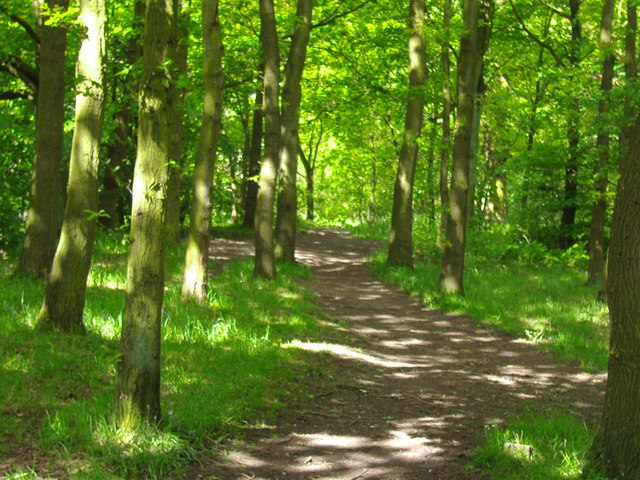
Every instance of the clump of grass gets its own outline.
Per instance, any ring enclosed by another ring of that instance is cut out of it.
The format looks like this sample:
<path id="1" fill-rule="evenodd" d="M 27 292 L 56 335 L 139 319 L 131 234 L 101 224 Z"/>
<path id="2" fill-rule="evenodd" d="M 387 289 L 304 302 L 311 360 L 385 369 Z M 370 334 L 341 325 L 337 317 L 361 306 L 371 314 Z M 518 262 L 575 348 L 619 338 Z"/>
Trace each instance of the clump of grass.
<path id="1" fill-rule="evenodd" d="M 585 423 L 573 416 L 552 412 L 548 415 L 529 414 L 510 419 L 508 427 L 494 426 L 487 428 L 483 445 L 473 457 L 472 466 L 481 468 L 492 480 L 516 480 L 525 479 L 529 480 L 580 479 L 585 460 L 585 453 L 592 444 L 594 432 Z M 522 450 L 509 448 L 509 444 L 523 445 L 532 448 L 531 454 L 525 454 Z M 604 476 L 592 475 L 585 480 L 603 480 Z"/>
<path id="2" fill-rule="evenodd" d="M 180 299 L 180 278 L 184 249 L 181 245 L 167 250 L 167 279 L 163 316 L 162 372 L 162 422 L 160 428 L 140 432 L 134 436 L 123 436 L 114 426 L 111 417 L 116 363 L 119 357 L 119 341 L 125 297 L 124 293 L 127 244 L 125 235 L 100 232 L 90 277 L 85 314 L 86 336 L 44 333 L 34 330 L 34 320 L 42 300 L 43 284 L 28 278 L 10 278 L 11 264 L 0 265 L 0 281 L 11 288 L 0 289 L 0 326 L 6 334 L 0 337 L 0 383 L 3 393 L 0 397 L 0 456 L 7 459 L 0 475 L 21 478 L 48 472 L 64 478 L 84 479 L 156 478 L 166 475 L 175 476 L 202 446 L 222 437 L 241 435 L 243 427 L 271 419 L 286 397 L 300 389 L 293 388 L 300 372 L 296 350 L 279 347 L 295 338 L 313 338 L 319 334 L 315 306 L 293 279 L 310 274 L 301 266 L 281 266 L 275 282 L 253 280 L 251 261 L 228 264 L 221 275 L 211 280 L 208 302 L 202 305 Z"/>

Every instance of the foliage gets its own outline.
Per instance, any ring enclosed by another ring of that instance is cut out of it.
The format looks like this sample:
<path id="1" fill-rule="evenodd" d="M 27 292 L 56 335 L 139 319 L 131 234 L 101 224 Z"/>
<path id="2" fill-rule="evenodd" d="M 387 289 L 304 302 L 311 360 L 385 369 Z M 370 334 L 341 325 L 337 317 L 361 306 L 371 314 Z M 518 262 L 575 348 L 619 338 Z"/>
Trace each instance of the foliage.
<path id="1" fill-rule="evenodd" d="M 64 336 L 35 332 L 32 327 L 42 296 L 42 285 L 26 278 L 10 278 L 11 262 L 3 262 L 0 273 L 5 283 L 11 281 L 12 289 L 3 289 L 0 299 L 0 324 L 4 332 L 0 347 L 0 379 L 4 394 L 0 400 L 0 451 L 13 467 L 13 472 L 35 470 L 63 471 L 66 478 L 147 478 L 178 471 L 206 442 L 226 436 L 239 436 L 244 426 L 269 420 L 287 395 L 298 390 L 290 387 L 304 370 L 294 349 L 279 349 L 281 342 L 318 335 L 315 313 L 307 293 L 294 283 L 294 277 L 309 275 L 302 266 L 281 268 L 277 282 L 253 282 L 251 273 L 252 267 L 247 261 L 228 265 L 220 276 L 213 279 L 207 306 L 181 302 L 178 277 L 184 253 L 182 247 L 168 251 L 168 282 L 163 320 L 163 424 L 160 430 L 143 431 L 133 436 L 124 436 L 116 431 L 110 417 L 113 399 L 113 386 L 124 297 L 126 238 L 121 235 L 102 232 L 98 239 L 96 256 L 90 276 L 85 319 L 90 334 L 84 336 Z M 15 452 L 28 452 L 14 458 Z"/>

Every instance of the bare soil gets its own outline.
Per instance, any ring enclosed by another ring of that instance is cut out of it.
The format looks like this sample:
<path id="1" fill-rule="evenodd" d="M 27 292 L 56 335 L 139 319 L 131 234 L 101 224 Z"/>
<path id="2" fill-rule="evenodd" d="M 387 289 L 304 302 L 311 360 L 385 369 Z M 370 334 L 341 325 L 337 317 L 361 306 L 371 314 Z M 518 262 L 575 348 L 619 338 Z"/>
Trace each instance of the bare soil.
<path id="1" fill-rule="evenodd" d="M 184 478 L 280 480 L 441 479 L 482 479 L 481 473 L 467 466 L 487 426 L 503 423 L 507 416 L 525 411 L 571 411 L 593 423 L 602 402 L 604 374 L 588 374 L 521 339 L 481 327 L 472 318 L 426 309 L 419 301 L 371 277 L 364 260 L 379 244 L 352 238 L 343 230 L 319 229 L 299 234 L 297 260 L 311 267 L 314 279 L 302 281 L 304 286 L 317 294 L 317 302 L 337 332 L 324 343 L 299 342 L 295 347 L 307 350 L 316 369 L 326 375 L 308 378 L 308 399 L 284 407 L 273 425 L 247 431 L 244 441 L 230 441 L 219 446 L 187 474 Z M 211 257 L 223 262 L 253 254 L 250 239 L 215 239 L 211 245 Z"/>

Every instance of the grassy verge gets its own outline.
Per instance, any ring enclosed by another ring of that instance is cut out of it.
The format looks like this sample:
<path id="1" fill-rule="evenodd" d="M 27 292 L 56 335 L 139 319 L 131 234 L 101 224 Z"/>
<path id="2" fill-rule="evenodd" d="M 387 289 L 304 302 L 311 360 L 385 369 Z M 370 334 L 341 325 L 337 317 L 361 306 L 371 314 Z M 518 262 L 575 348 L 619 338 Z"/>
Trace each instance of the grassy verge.
<path id="1" fill-rule="evenodd" d="M 7 287 L 0 290 L 0 328 L 6 333 L 0 337 L 0 459 L 0 474 L 12 478 L 34 478 L 44 473 L 52 477 L 82 479 L 157 478 L 167 474 L 175 477 L 201 447 L 226 436 L 240 436 L 244 426 L 262 423 L 272 418 L 284 399 L 300 389 L 296 385 L 303 367 L 295 350 L 279 348 L 282 342 L 317 335 L 316 310 L 309 297 L 292 279 L 309 274 L 303 267 L 281 266 L 277 282 L 253 281 L 251 263 L 246 261 L 229 264 L 222 275 L 213 279 L 211 293 L 205 306 L 181 301 L 179 280 L 184 248 L 177 247 L 168 251 L 167 266 L 168 278 L 163 315 L 162 386 L 163 428 L 131 437 L 122 437 L 111 422 L 114 378 L 124 302 L 126 246 L 122 236 L 101 234 L 89 280 L 85 320 L 88 330 L 86 337 L 39 333 L 33 329 L 33 322 L 42 299 L 43 285 L 30 279 L 10 277 L 11 263 L 5 260 L 0 269 L 0 280 Z"/>

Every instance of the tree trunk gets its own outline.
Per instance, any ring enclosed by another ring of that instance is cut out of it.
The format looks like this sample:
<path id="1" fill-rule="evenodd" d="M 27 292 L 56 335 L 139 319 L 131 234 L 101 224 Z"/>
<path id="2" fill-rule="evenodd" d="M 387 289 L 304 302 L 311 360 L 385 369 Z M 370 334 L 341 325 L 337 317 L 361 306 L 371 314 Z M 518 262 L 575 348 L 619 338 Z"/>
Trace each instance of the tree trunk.
<path id="1" fill-rule="evenodd" d="M 440 154 L 440 168 L 439 189 L 441 206 L 440 219 L 440 224 L 438 238 L 438 248 L 444 249 L 444 239 L 446 228 L 447 210 L 449 207 L 449 186 L 448 188 L 451 143 L 451 115 L 453 106 L 451 89 L 450 32 L 451 10 L 451 0 L 445 0 L 443 20 L 443 41 L 441 47 L 441 62 L 444 79 L 442 90 L 443 99 L 442 116 L 442 146 Z"/>
<path id="2" fill-rule="evenodd" d="M 592 216 L 590 228 L 588 278 L 588 284 L 593 285 L 601 281 L 604 267 L 605 247 L 604 229 L 606 219 L 607 203 L 606 198 L 608 183 L 607 171 L 609 162 L 609 132 L 611 124 L 609 119 L 610 99 L 614 70 L 614 53 L 611 36 L 615 0 L 604 0 L 600 37 L 600 46 L 603 57 L 603 62 L 601 82 L 601 89 L 602 97 L 599 103 L 599 111 L 600 123 L 597 138 L 597 142 L 599 161 L 596 167 L 595 176 L 595 186 L 596 200 L 592 208 Z"/>
<path id="3" fill-rule="evenodd" d="M 171 77 L 170 59 L 172 31 L 175 20 L 175 0 L 148 0 L 145 21 L 142 73 L 140 85 L 138 145 L 132 196 L 131 242 L 127 272 L 127 292 L 121 341 L 121 357 L 118 363 L 115 394 L 115 420 L 121 430 L 135 430 L 146 424 L 157 424 L 160 420 L 160 368 L 161 316 L 164 288 L 164 219 L 170 155 Z"/>
<path id="4" fill-rule="evenodd" d="M 313 0 L 298 0 L 297 9 L 297 15 L 298 19 L 292 39 L 286 68 L 285 81 L 282 92 L 281 137 L 279 193 L 277 205 L 276 236 L 275 254 L 277 259 L 292 263 L 295 262 L 296 228 L 297 210 L 297 168 L 299 139 L 298 135 L 299 121 L 299 112 L 302 91 L 301 86 L 302 77 L 311 28 Z"/>
<path id="5" fill-rule="evenodd" d="M 212 204 L 211 194 L 217 146 L 221 127 L 223 87 L 223 78 L 222 63 L 223 47 L 218 12 L 218 0 L 207 0 L 202 3 L 203 20 L 204 65 L 203 69 L 204 91 L 203 116 L 195 168 L 191 220 L 188 238 L 182 288 L 182 295 L 203 303 L 206 297 L 206 290 L 209 236 L 211 222 Z"/>
<path id="6" fill-rule="evenodd" d="M 25 225 L 25 233 L 18 267 L 21 272 L 38 275 L 49 273 L 58 241 L 61 200 L 61 169 L 63 145 L 65 79 L 66 27 L 48 25 L 46 16 L 40 29 L 39 74 L 39 82 L 36 112 L 36 130 L 34 166 L 29 207 Z M 67 8 L 69 0 L 46 0 L 49 8 Z"/>
<path id="7" fill-rule="evenodd" d="M 610 339 L 607 386 L 601 423 L 589 456 L 587 471 L 601 471 L 613 478 L 640 479 L 640 408 L 640 365 L 637 361 L 640 357 L 640 285 L 640 214 L 638 208 L 640 198 L 640 121 L 636 121 L 629 151 L 620 163 L 620 176 L 612 222 L 609 255 L 609 279 Z"/>
<path id="8" fill-rule="evenodd" d="M 174 112 L 171 119 L 171 144 L 170 148 L 171 156 L 170 174 L 167 195 L 166 227 L 167 243 L 177 243 L 180 237 L 181 223 L 181 204 L 180 200 L 181 186 L 182 152 L 184 137 L 184 98 L 186 94 L 186 87 L 174 87 L 173 92 L 174 98 L 172 102 L 174 106 Z M 185 1 L 181 0 L 179 3 L 178 18 L 180 11 L 185 11 L 184 17 L 185 31 L 181 32 L 177 21 L 175 26 L 176 46 L 173 56 L 174 75 L 178 79 L 187 74 L 188 48 L 188 31 L 189 15 L 186 11 Z"/>
<path id="9" fill-rule="evenodd" d="M 265 127 L 265 143 L 258 188 L 255 222 L 255 263 L 254 276 L 262 278 L 271 279 L 275 278 L 275 266 L 273 220 L 273 212 L 275 196 L 277 167 L 279 155 L 280 139 L 280 126 L 278 102 L 279 98 L 279 49 L 273 0 L 260 0 L 261 38 L 264 60 L 264 105 Z"/>
<path id="10" fill-rule="evenodd" d="M 566 249 L 575 244 L 575 235 L 574 231 L 577 208 L 578 174 L 578 168 L 580 160 L 580 133 L 579 128 L 580 120 L 580 107 L 578 99 L 574 94 L 570 100 L 570 106 L 567 131 L 568 139 L 568 157 L 565 172 L 564 202 L 558 240 L 559 248 Z M 580 52 L 582 40 L 581 22 L 579 16 L 580 0 L 569 0 L 571 26 L 571 46 L 570 59 L 571 67 L 577 72 L 580 65 Z"/>
<path id="11" fill-rule="evenodd" d="M 263 125 L 264 121 L 263 103 L 264 99 L 262 85 L 256 92 L 255 107 L 253 113 L 251 143 L 249 154 L 249 161 L 248 174 L 249 178 L 245 189 L 246 195 L 244 203 L 245 207 L 243 226 L 250 228 L 254 228 L 255 222 L 258 188 L 258 183 L 257 178 L 260 173 L 260 160 L 262 152 L 262 144 L 264 129 Z"/>
<path id="12" fill-rule="evenodd" d="M 458 67 L 458 103 L 454 139 L 453 168 L 450 191 L 450 201 L 447 215 L 446 238 L 443 255 L 442 267 L 439 280 L 440 289 L 447 293 L 464 295 L 463 280 L 470 168 L 472 149 L 472 132 L 478 83 L 480 77 L 483 58 L 488 41 L 493 0 L 465 0 L 463 9 L 464 25 L 464 33 L 461 39 L 461 43 Z"/>
<path id="13" fill-rule="evenodd" d="M 410 0 L 410 21 L 411 35 L 409 41 L 409 53 L 410 63 L 408 99 L 403 142 L 399 155 L 398 167 L 394 190 L 394 198 L 391 222 L 390 242 L 388 251 L 387 264 L 413 267 L 413 252 L 412 237 L 413 215 L 413 186 L 418 153 L 418 140 L 422 130 L 425 99 L 424 88 L 427 78 L 425 27 L 424 23 L 426 6 L 424 0 Z"/>
<path id="14" fill-rule="evenodd" d="M 104 0 L 81 0 L 79 17 L 80 23 L 86 30 L 80 47 L 76 72 L 78 94 L 76 98 L 75 127 L 72 145 L 66 207 L 61 235 L 46 286 L 44 302 L 38 317 L 38 326 L 42 329 L 84 333 L 83 316 L 87 278 L 91 262 L 95 236 L 96 221 L 95 214 L 98 203 L 98 187 L 99 155 L 101 143 L 105 100 L 104 83 L 106 48 L 105 26 L 107 21 Z"/>

